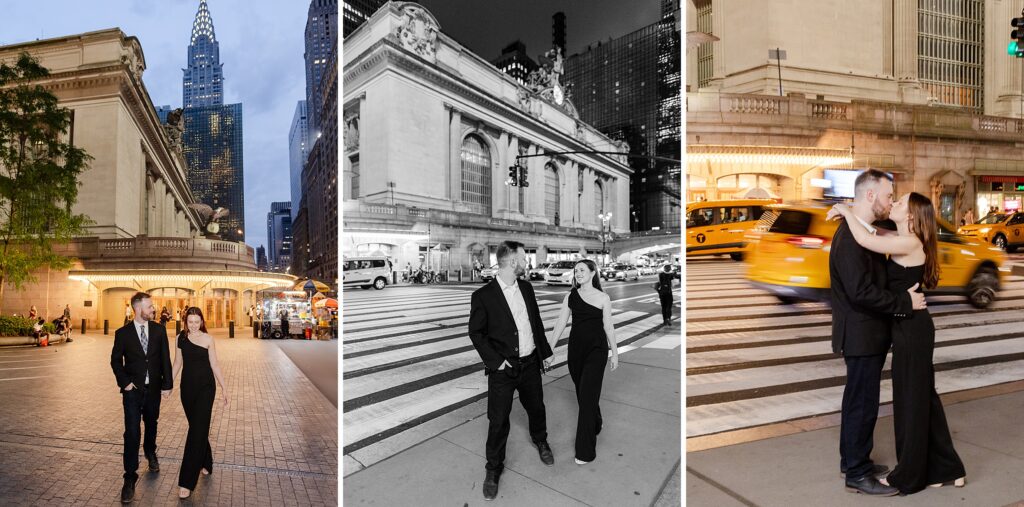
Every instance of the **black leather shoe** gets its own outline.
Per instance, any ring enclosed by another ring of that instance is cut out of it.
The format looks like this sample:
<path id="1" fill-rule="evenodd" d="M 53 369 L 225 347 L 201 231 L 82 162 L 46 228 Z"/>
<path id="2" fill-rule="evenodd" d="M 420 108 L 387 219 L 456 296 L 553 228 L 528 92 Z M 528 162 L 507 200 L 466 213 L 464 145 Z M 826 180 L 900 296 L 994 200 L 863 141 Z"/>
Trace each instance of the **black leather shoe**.
<path id="1" fill-rule="evenodd" d="M 887 466 L 879 464 L 873 464 L 873 468 L 869 475 L 873 475 L 876 479 L 885 477 L 889 474 L 890 470 Z M 846 471 L 841 469 L 840 477 L 846 479 Z"/>
<path id="2" fill-rule="evenodd" d="M 500 473 L 496 471 L 487 470 L 485 479 L 483 485 L 483 493 L 485 500 L 493 500 L 496 496 L 498 492 L 498 485 L 500 477 Z"/>
<path id="3" fill-rule="evenodd" d="M 847 479 L 845 483 L 847 492 L 860 493 L 873 496 L 894 496 L 898 494 L 899 490 L 893 487 L 881 484 L 874 476 L 869 475 L 856 480 Z"/>
<path id="4" fill-rule="evenodd" d="M 550 447 L 546 441 L 543 441 L 535 443 L 538 449 L 541 461 L 548 466 L 553 466 L 554 463 L 553 454 Z"/>
<path id="5" fill-rule="evenodd" d="M 159 472 L 160 470 L 159 463 L 155 454 L 146 456 L 148 461 L 149 469 L 150 472 Z"/>
<path id="6" fill-rule="evenodd" d="M 138 479 L 125 479 L 124 484 L 121 491 L 121 503 L 127 504 L 132 502 L 135 494 L 135 485 Z"/>

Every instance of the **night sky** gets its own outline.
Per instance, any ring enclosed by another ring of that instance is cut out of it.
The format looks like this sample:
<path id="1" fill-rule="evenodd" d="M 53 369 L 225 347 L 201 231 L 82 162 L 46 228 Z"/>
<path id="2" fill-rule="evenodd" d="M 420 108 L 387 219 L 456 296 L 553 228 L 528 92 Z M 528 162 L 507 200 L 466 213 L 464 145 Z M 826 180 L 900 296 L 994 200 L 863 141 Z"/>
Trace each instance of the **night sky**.
<path id="1" fill-rule="evenodd" d="M 522 40 L 530 57 L 537 61 L 537 56 L 552 48 L 552 15 L 560 11 L 566 14 L 566 34 L 567 56 L 583 51 L 588 44 L 620 37 L 657 21 L 660 17 L 660 2 L 656 0 L 490 0 L 482 2 L 478 0 L 420 0 L 420 4 L 427 8 L 437 19 L 443 31 L 488 61 L 495 59 L 504 47 L 517 39 Z"/>
<path id="2" fill-rule="evenodd" d="M 272 1 L 268 0 L 207 0 L 213 21 L 225 77 L 224 103 L 242 103 L 244 119 L 244 164 L 246 216 L 246 243 L 252 246 L 266 245 L 266 217 L 272 201 L 290 201 L 289 182 L 288 133 L 297 100 L 305 100 L 304 33 L 309 0 Z M 140 40 L 147 64 L 143 80 L 155 106 L 181 107 L 183 70 L 187 62 L 187 48 L 199 0 L 45 0 L 41 2 L 27 1 L 4 2 L 0 45 L 50 38 L 116 27 Z"/>

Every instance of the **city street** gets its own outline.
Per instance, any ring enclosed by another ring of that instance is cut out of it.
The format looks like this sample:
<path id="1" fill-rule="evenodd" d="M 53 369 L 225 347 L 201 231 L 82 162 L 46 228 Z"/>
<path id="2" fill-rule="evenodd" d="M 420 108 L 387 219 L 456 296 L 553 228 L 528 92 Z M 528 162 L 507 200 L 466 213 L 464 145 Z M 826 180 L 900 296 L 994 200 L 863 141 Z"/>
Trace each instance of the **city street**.
<path id="1" fill-rule="evenodd" d="M 299 359 L 299 366 L 282 351 L 278 343 L 336 353 L 336 342 L 279 342 L 251 339 L 251 328 L 240 328 L 236 339 L 228 339 L 226 330 L 211 330 L 217 341 L 218 358 L 230 393 L 230 405 L 225 408 L 218 388 L 210 432 L 214 466 L 213 475 L 202 477 L 189 503 L 195 505 L 338 505 L 337 409 L 303 372 L 327 379 L 322 362 Z M 122 482 L 123 408 L 109 363 L 113 336 L 91 333 L 83 336 L 76 332 L 73 343 L 42 348 L 10 347 L 0 349 L 0 399 L 5 400 L 0 415 L 0 497 L 5 505 L 117 505 Z M 142 458 L 135 498 L 137 505 L 178 505 L 178 475 L 187 429 L 177 382 L 170 398 L 162 400 L 157 441 L 161 472 L 152 474 Z"/>
<path id="2" fill-rule="evenodd" d="M 471 294 L 481 283 L 442 286 L 391 286 L 382 291 L 346 290 L 343 295 L 344 330 L 343 359 L 344 475 L 352 474 L 447 430 L 484 414 L 477 402 L 486 398 L 486 381 L 478 355 L 468 337 L 467 328 Z M 636 348 L 634 343 L 661 327 L 660 305 L 652 287 L 656 277 L 648 275 L 637 281 L 601 283 L 614 303 L 613 315 L 621 354 Z M 534 284 L 543 318 L 550 333 L 557 317 L 559 305 L 569 290 L 566 286 L 549 286 L 537 280 Z M 547 374 L 551 379 L 566 376 L 567 328 L 555 350 L 555 368 Z M 677 296 L 675 315 L 680 311 Z"/>
<path id="3" fill-rule="evenodd" d="M 845 363 L 831 352 L 831 312 L 827 304 L 809 302 L 786 306 L 767 293 L 750 287 L 743 278 L 744 266 L 725 257 L 687 261 L 687 312 L 686 389 L 687 439 L 839 412 L 845 378 Z M 1024 277 L 1013 275 L 999 293 L 995 302 L 985 310 L 974 309 L 960 296 L 928 297 L 929 309 L 936 325 L 936 346 L 934 354 L 937 390 L 941 395 L 1024 379 L 1024 333 L 1021 328 L 1024 299 Z M 882 382 L 882 403 L 890 403 L 892 395 L 887 363 Z M 1024 255 L 1010 255 L 1010 264 L 1020 265 L 1024 263 Z"/>

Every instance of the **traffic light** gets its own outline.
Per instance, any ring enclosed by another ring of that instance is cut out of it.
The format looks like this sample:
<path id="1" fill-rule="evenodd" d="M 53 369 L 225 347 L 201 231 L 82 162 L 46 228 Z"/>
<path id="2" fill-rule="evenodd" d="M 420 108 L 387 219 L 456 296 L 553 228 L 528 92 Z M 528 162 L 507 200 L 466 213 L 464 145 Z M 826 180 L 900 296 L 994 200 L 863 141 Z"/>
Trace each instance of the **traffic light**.
<path id="1" fill-rule="evenodd" d="M 517 164 L 509 167 L 508 179 L 508 183 L 513 186 L 516 186 L 518 183 L 518 174 L 517 176 L 518 168 Z"/>
<path id="2" fill-rule="evenodd" d="M 519 178 L 519 186 L 528 188 L 529 184 L 527 180 L 528 176 L 528 171 L 527 167 L 519 167 L 520 171 Z"/>
<path id="3" fill-rule="evenodd" d="M 1007 52 L 1008 54 L 1019 58 L 1024 57 L 1024 13 L 1022 13 L 1022 17 L 1016 18 L 1012 18 L 1011 25 L 1015 29 L 1011 31 L 1010 38 L 1013 39 L 1008 45 Z"/>

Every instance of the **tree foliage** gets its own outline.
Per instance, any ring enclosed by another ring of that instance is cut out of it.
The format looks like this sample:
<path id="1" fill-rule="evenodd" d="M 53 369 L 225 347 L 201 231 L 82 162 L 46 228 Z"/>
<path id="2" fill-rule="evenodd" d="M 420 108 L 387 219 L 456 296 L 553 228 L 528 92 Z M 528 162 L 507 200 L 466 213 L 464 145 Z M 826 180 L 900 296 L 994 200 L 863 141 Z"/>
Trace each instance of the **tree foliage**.
<path id="1" fill-rule="evenodd" d="M 14 64 L 0 63 L 0 308 L 2 308 L 4 289 L 8 284 L 19 290 L 25 283 L 34 281 L 33 270 L 47 266 L 53 269 L 68 269 L 71 260 L 54 252 L 53 245 L 70 241 L 74 236 L 82 233 L 89 220 L 85 215 L 73 213 L 72 208 L 78 198 L 79 178 L 91 159 L 85 151 L 72 145 L 69 135 L 73 116 L 71 110 L 59 106 L 56 97 L 38 83 L 48 77 L 50 72 L 27 53 L 22 53 Z"/>

